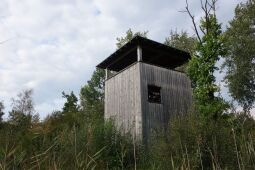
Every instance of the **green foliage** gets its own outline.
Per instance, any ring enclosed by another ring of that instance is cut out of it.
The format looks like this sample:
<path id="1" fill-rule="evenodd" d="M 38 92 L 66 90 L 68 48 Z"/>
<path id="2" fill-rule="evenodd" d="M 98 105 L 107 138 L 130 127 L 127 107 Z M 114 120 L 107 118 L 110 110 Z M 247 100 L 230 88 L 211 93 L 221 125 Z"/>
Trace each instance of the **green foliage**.
<path id="1" fill-rule="evenodd" d="M 166 38 L 164 44 L 168 45 L 169 46 L 174 47 L 178 49 L 183 50 L 190 53 L 191 55 L 195 52 L 196 42 L 197 42 L 196 38 L 192 36 L 190 37 L 187 32 L 183 31 L 179 33 L 176 31 L 171 31 L 169 37 Z"/>
<path id="2" fill-rule="evenodd" d="M 170 34 L 170 36 L 166 38 L 164 44 L 168 45 L 169 46 L 174 47 L 178 49 L 183 50 L 190 53 L 192 55 L 195 51 L 196 43 L 197 41 L 195 37 L 189 37 L 187 33 L 183 31 L 179 33 L 176 30 L 175 32 L 171 31 Z M 177 68 L 174 69 L 182 72 L 186 72 L 187 63 Z"/>
<path id="3" fill-rule="evenodd" d="M 4 106 L 3 102 L 0 101 L 0 123 L 1 123 L 3 119 L 2 120 L 2 116 L 4 115 L 3 109 L 4 111 Z"/>
<path id="4" fill-rule="evenodd" d="M 80 119 L 84 119 L 84 117 L 80 111 L 79 109 L 80 107 L 78 103 L 78 98 L 77 98 L 72 91 L 70 94 L 65 94 L 67 93 L 62 92 L 62 97 L 66 99 L 66 101 L 64 104 L 64 108 L 63 106 L 62 112 L 55 112 L 56 119 L 52 119 L 58 121 L 59 119 L 62 121 L 61 124 L 66 125 L 67 125 L 71 128 L 74 126 L 80 126 L 81 122 Z"/>
<path id="5" fill-rule="evenodd" d="M 72 92 L 69 94 L 63 93 L 63 96 L 66 100 L 62 111 L 55 111 L 42 122 L 25 121 L 29 114 L 20 113 L 12 117 L 18 118 L 15 124 L 10 121 L 8 122 L 4 122 L 0 129 L 1 140 L 0 141 L 0 169 L 104 169 L 108 167 L 111 169 L 118 169 L 133 166 L 134 159 L 133 156 L 131 138 L 123 136 L 116 130 L 111 122 L 103 122 L 100 118 L 86 119 L 86 115 L 83 110 L 80 111 L 77 98 Z M 20 103 L 33 103 L 32 98 L 29 94 L 28 97 L 15 99 L 14 109 L 15 113 L 20 111 Z M 25 126 L 23 125 L 25 122 L 29 122 Z M 23 98 L 25 102 L 20 102 Z M 24 96 L 23 94 L 18 96 Z M 28 98 L 30 102 L 27 102 Z"/>
<path id="6" fill-rule="evenodd" d="M 1 136 L 0 145 L 0 168 L 3 169 L 96 169 L 104 169 L 107 167 L 111 169 L 117 169 L 132 166 L 133 162 L 132 153 L 132 144 L 129 138 L 121 136 L 117 130 L 116 130 L 111 122 L 99 122 L 88 124 L 82 118 L 80 121 L 80 126 L 75 126 L 71 127 L 67 126 L 63 126 L 64 123 L 59 123 L 64 121 L 63 117 L 59 117 L 59 122 L 54 122 L 60 124 L 51 124 L 50 119 L 52 118 L 48 118 L 44 122 L 35 126 L 21 135 L 20 136 L 18 130 L 13 131 L 13 127 L 9 124 L 0 129 Z M 52 125 L 59 127 L 54 129 Z"/>
<path id="7" fill-rule="evenodd" d="M 235 10 L 235 15 L 234 19 L 230 23 L 230 25 L 226 31 L 227 43 L 229 53 L 225 58 L 225 63 L 224 65 L 227 69 L 227 73 L 226 78 L 229 89 L 231 95 L 243 108 L 245 112 L 249 112 L 249 110 L 253 107 L 255 100 L 255 38 L 255 26 L 254 22 L 255 16 L 255 0 L 250 0 L 243 4 L 238 5 Z"/>
<path id="8" fill-rule="evenodd" d="M 64 105 L 63 110 L 64 113 L 69 113 L 74 112 L 74 113 L 79 111 L 78 100 L 78 99 L 74 94 L 72 91 L 70 95 L 69 95 L 63 92 L 62 93 L 63 97 L 66 98 L 67 101 L 66 102 Z"/>
<path id="9" fill-rule="evenodd" d="M 215 79 L 214 72 L 219 69 L 215 66 L 220 56 L 226 55 L 226 48 L 224 45 L 224 38 L 221 31 L 221 27 L 218 23 L 215 14 L 210 14 L 206 17 L 201 20 L 200 28 L 204 34 L 201 40 L 197 43 L 196 52 L 192 57 L 189 63 L 188 68 L 188 74 L 192 82 L 193 90 L 196 106 L 199 112 L 207 116 L 211 116 L 216 117 L 223 113 L 224 109 L 226 109 L 226 105 L 221 99 L 214 96 L 215 92 L 219 90 L 217 85 L 215 83 Z"/>
<path id="10" fill-rule="evenodd" d="M 103 100 L 104 102 L 104 86 L 105 74 L 104 70 L 97 68 L 93 73 L 91 78 L 87 83 L 87 84 L 82 87 L 80 91 L 81 108 L 84 113 L 90 118 L 94 117 L 101 118 L 103 117 L 103 113 L 104 105 Z"/>
<path id="11" fill-rule="evenodd" d="M 30 90 L 25 90 L 21 92 L 18 94 L 16 99 L 14 98 L 12 98 L 12 110 L 18 112 L 20 112 L 26 115 L 31 115 L 33 114 L 35 110 L 34 111 L 34 106 L 32 97 L 33 91 L 32 89 L 28 89 Z"/>
<path id="12" fill-rule="evenodd" d="M 150 162 L 159 169 L 234 169 L 253 169 L 255 166 L 255 154 L 254 150 L 255 138 L 255 130 L 254 132 L 255 123 L 254 119 L 244 114 L 235 115 L 231 114 L 227 116 L 219 118 L 217 122 L 213 121 L 205 122 L 199 113 L 192 112 L 192 113 L 185 115 L 176 115 L 170 119 L 169 130 L 167 134 L 167 140 L 160 135 L 156 136 L 154 142 L 150 148 L 151 159 Z"/>
<path id="13" fill-rule="evenodd" d="M 32 97 L 33 91 L 33 90 L 29 89 L 31 90 L 25 90 L 19 93 L 16 98 L 12 98 L 12 109 L 10 113 L 9 114 L 9 122 L 14 125 L 21 127 L 28 128 L 35 119 L 34 120 L 36 114 L 35 113 L 33 101 Z"/>
<path id="14" fill-rule="evenodd" d="M 116 45 L 118 49 L 122 47 L 123 46 L 128 42 L 134 37 L 136 36 L 147 37 L 148 31 L 140 32 L 132 33 L 134 32 L 130 29 L 128 29 L 125 36 L 123 37 L 119 37 L 118 36 Z"/>

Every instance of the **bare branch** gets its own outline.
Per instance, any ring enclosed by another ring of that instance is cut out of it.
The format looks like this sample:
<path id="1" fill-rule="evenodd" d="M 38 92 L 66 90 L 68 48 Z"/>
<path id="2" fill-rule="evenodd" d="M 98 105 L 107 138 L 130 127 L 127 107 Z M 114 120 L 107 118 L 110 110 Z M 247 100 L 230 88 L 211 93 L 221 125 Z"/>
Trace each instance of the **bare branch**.
<path id="1" fill-rule="evenodd" d="M 181 10 L 179 11 L 178 12 L 186 13 L 188 11 L 184 10 Z"/>
<path id="2" fill-rule="evenodd" d="M 209 14 L 207 6 L 208 6 L 208 0 L 205 1 L 205 3 L 203 3 L 203 0 L 200 0 L 202 10 L 204 11 L 205 15 L 205 17 L 206 23 L 208 23 L 208 18 Z M 208 33 L 208 29 L 209 29 L 207 24 L 206 24 L 206 33 Z M 201 28 L 200 26 L 201 31 L 204 32 Z"/>
<path id="3" fill-rule="evenodd" d="M 199 34 L 198 29 L 200 29 L 200 30 L 204 35 L 208 33 L 209 31 L 209 27 L 208 23 L 211 11 L 212 9 L 214 12 L 214 16 L 215 14 L 215 5 L 217 1 L 218 0 L 200 0 L 201 6 L 202 9 L 205 15 L 205 31 L 200 25 L 199 28 L 195 22 L 195 19 L 194 14 L 193 16 L 189 8 L 188 0 L 186 0 L 186 5 L 185 10 L 178 11 L 180 12 L 187 13 L 190 17 L 192 21 L 195 32 L 198 39 L 200 43 L 202 43 L 201 38 Z"/>
<path id="4" fill-rule="evenodd" d="M 208 4 L 208 0 L 206 0 L 204 5 L 206 10 L 207 15 L 208 14 L 208 10 L 207 6 Z"/>
<path id="5" fill-rule="evenodd" d="M 202 43 L 200 36 L 198 32 L 197 26 L 195 22 L 194 15 L 192 15 L 189 9 L 188 2 L 188 0 L 186 0 L 186 8 L 185 6 L 186 11 L 184 12 L 187 12 L 190 17 L 192 20 L 192 21 L 195 31 L 196 34 L 198 39 L 199 39 L 199 42 Z"/>
<path id="6" fill-rule="evenodd" d="M 213 2 L 212 8 L 214 13 L 214 17 L 216 14 L 216 2 L 219 0 L 212 0 Z"/>
<path id="7" fill-rule="evenodd" d="M 203 3 L 203 0 L 200 0 L 202 10 L 205 12 L 206 12 L 206 10 Z"/>
<path id="8" fill-rule="evenodd" d="M 215 15 L 216 7 L 215 5 L 218 0 L 212 0 L 212 3 L 209 3 L 208 1 L 208 6 L 211 8 L 209 9 L 214 11 L 214 15 Z"/>
<path id="9" fill-rule="evenodd" d="M 211 11 L 212 9 L 214 13 L 215 16 L 215 12 L 216 8 L 215 10 L 215 5 L 217 1 L 218 0 L 210 0 L 212 1 L 205 0 L 205 2 L 202 1 L 204 0 L 200 0 L 201 4 L 201 7 L 205 15 L 205 22 L 208 23 Z M 209 30 L 209 26 L 207 23 L 205 26 L 206 27 L 205 30 L 206 28 L 206 32 L 207 34 Z M 200 30 L 203 32 L 205 32 L 205 31 L 202 30 L 200 26 Z"/>
<path id="10" fill-rule="evenodd" d="M 217 1 L 218 0 L 212 0 L 212 3 L 208 2 L 208 6 L 210 7 L 208 11 L 208 13 L 212 12 L 210 11 L 213 10 L 215 16 L 215 12 L 216 10 L 215 5 Z"/>

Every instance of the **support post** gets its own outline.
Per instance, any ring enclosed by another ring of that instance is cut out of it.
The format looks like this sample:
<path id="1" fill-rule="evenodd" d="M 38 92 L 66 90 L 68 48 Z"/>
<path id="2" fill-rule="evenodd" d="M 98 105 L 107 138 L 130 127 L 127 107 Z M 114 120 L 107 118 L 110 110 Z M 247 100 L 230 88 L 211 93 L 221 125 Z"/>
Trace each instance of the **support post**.
<path id="1" fill-rule="evenodd" d="M 142 49 L 138 44 L 137 49 L 137 61 L 140 62 L 142 61 Z"/>
<path id="2" fill-rule="evenodd" d="M 108 68 L 106 68 L 105 71 L 105 80 L 107 80 L 109 78 L 110 74 L 110 72 Z"/>

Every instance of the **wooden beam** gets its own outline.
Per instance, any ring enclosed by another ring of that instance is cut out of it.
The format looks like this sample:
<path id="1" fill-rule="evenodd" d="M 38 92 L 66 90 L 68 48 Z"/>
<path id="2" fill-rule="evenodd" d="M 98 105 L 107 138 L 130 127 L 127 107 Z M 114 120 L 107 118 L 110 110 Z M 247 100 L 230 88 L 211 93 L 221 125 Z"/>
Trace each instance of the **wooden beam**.
<path id="1" fill-rule="evenodd" d="M 110 63 L 107 67 L 109 68 L 116 63 L 121 60 L 126 56 L 132 52 L 134 49 L 135 51 L 135 47 L 132 48 L 120 56 L 114 61 Z M 113 70 L 112 68 L 111 70 Z M 114 69 L 114 71 L 115 71 L 115 70 Z"/>
<path id="2" fill-rule="evenodd" d="M 140 62 L 142 61 L 142 50 L 141 46 L 138 45 L 137 48 L 137 61 Z"/>
<path id="3" fill-rule="evenodd" d="M 105 80 L 107 80 L 110 76 L 110 71 L 107 67 L 105 70 Z"/>

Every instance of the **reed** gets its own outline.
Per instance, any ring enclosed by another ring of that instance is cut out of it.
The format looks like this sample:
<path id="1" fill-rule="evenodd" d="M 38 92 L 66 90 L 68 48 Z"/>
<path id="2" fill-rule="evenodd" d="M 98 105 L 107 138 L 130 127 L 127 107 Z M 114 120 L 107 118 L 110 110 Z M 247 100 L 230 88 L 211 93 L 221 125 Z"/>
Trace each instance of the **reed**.
<path id="1" fill-rule="evenodd" d="M 71 126 L 60 126 L 55 128 L 41 124 L 41 130 L 28 129 L 20 134 L 18 131 L 11 131 L 11 127 L 3 127 L 0 131 L 1 136 L 0 145 L 0 170 L 15 169 L 57 169 L 141 169 L 183 169 L 187 170 L 196 169 L 232 169 L 237 170 L 250 169 L 254 169 L 255 165 L 255 122 L 252 118 L 242 115 L 232 115 L 227 118 L 222 118 L 215 122 L 205 122 L 194 113 L 170 118 L 169 127 L 163 134 L 159 131 L 155 131 L 150 138 L 150 142 L 145 146 L 139 143 L 135 143 L 131 135 L 123 135 L 116 130 L 112 123 L 108 122 L 80 124 L 75 124 Z M 42 127 L 47 127 L 46 132 Z"/>

